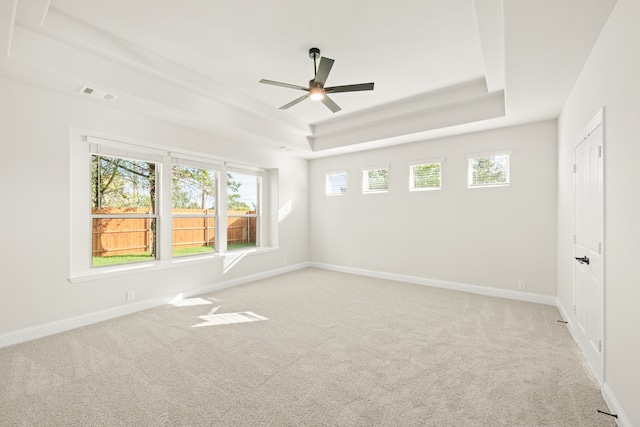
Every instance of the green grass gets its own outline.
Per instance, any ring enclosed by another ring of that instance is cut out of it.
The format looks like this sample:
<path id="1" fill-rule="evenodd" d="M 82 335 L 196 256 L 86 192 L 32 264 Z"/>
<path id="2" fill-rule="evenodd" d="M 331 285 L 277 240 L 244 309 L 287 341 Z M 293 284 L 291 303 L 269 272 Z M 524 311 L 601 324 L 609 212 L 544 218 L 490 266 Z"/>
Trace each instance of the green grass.
<path id="1" fill-rule="evenodd" d="M 137 254 L 119 255 L 99 257 L 93 257 L 92 267 L 100 267 L 121 264 L 133 263 L 138 262 L 149 261 L 154 259 L 149 251 L 144 253 Z"/>
<path id="2" fill-rule="evenodd" d="M 146 253 L 123 255 L 119 255 L 99 257 L 93 257 L 92 266 L 95 267 L 100 267 L 139 262 L 150 261 L 154 260 L 150 252 L 144 252 Z M 214 247 L 210 246 L 205 246 L 203 247 L 198 247 L 174 249 L 172 253 L 173 257 L 179 257 L 214 252 Z M 237 244 L 232 244 L 228 245 L 228 250 L 231 251 L 246 248 L 255 247 L 256 243 L 241 243 Z"/>
<path id="3" fill-rule="evenodd" d="M 198 254 L 215 252 L 214 246 L 202 246 L 200 247 L 195 247 L 175 249 L 171 252 L 174 257 L 178 257 Z"/>
<path id="4" fill-rule="evenodd" d="M 239 249 L 251 247 L 255 247 L 257 245 L 254 243 L 239 243 L 237 244 L 229 244 L 227 248 L 229 251 Z"/>

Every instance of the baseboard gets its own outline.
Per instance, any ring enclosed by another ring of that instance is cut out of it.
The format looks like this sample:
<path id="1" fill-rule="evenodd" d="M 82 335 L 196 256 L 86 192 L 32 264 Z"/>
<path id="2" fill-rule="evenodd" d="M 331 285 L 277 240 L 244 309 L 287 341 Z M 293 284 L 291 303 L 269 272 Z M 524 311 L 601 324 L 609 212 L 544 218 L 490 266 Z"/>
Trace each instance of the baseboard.
<path id="1" fill-rule="evenodd" d="M 77 328 L 163 305 L 175 300 L 179 297 L 187 298 L 219 290 L 297 270 L 308 267 L 310 265 L 306 262 L 237 278 L 181 292 L 181 293 L 164 296 L 111 308 L 79 316 L 43 324 L 6 333 L 0 335 L 0 348 L 55 334 Z"/>
<path id="2" fill-rule="evenodd" d="M 601 390 L 605 402 L 613 414 L 617 415 L 616 421 L 619 427 L 633 427 L 632 423 L 626 415 L 617 399 L 609 385 L 605 382 L 602 387 Z"/>
<path id="3" fill-rule="evenodd" d="M 556 302 L 555 304 L 558 309 L 560 312 L 562 319 L 567 322 L 566 324 L 569 331 L 573 339 L 576 340 L 574 333 L 574 326 L 572 317 L 568 315 L 568 312 L 566 311 L 559 298 L 556 298 Z"/>
<path id="4" fill-rule="evenodd" d="M 182 292 L 184 298 L 190 298 L 196 296 L 239 285 L 275 276 L 305 268 L 310 266 L 308 262 L 305 262 L 297 264 L 283 267 L 251 275 L 240 277 L 194 289 Z"/>
<path id="5" fill-rule="evenodd" d="M 513 291 L 477 285 L 446 281 L 384 272 L 315 262 L 310 262 L 308 266 L 322 269 L 336 271 L 372 277 L 403 282 L 428 286 L 443 288 L 477 294 L 530 302 L 548 305 L 556 305 L 556 297 L 529 293 L 525 292 Z"/>

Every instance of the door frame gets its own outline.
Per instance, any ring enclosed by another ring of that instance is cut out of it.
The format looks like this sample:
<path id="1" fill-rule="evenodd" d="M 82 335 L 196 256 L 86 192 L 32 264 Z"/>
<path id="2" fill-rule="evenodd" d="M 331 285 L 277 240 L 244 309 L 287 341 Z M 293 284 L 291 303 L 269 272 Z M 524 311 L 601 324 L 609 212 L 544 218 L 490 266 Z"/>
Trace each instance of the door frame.
<path id="1" fill-rule="evenodd" d="M 590 366 L 601 385 L 605 383 L 606 375 L 605 367 L 606 353 L 606 331 L 605 327 L 606 311 L 605 295 L 606 285 L 605 281 L 606 263 L 606 246 L 605 239 L 606 235 L 605 226 L 605 173 L 605 144 L 606 136 L 605 132 L 604 107 L 602 107 L 588 123 L 573 146 L 573 191 L 572 195 L 573 199 L 573 256 L 576 257 L 576 230 L 577 218 L 576 195 L 577 176 L 576 172 L 577 158 L 576 154 L 578 146 L 588 138 L 598 126 L 601 126 L 602 136 L 602 150 L 601 154 L 602 162 L 602 171 L 600 180 L 597 185 L 601 187 L 599 205 L 600 210 L 599 215 L 601 235 L 598 237 L 602 243 L 602 251 L 601 255 L 602 265 L 602 294 L 600 299 L 601 303 L 601 317 L 598 326 L 602 338 L 600 366 L 598 367 L 601 374 L 601 378 L 598 377 L 596 367 Z M 573 288 L 573 309 L 574 319 L 573 326 L 576 327 L 576 269 L 575 260 L 572 260 L 573 266 L 572 270 Z M 584 353 L 576 334 L 575 330 L 573 335 L 581 350 Z"/>

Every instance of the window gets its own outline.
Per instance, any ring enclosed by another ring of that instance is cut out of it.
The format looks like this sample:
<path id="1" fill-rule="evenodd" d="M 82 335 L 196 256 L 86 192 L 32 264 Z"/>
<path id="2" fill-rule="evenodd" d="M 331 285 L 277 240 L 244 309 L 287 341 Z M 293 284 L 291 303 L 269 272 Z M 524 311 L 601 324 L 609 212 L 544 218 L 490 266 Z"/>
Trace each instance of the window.
<path id="1" fill-rule="evenodd" d="M 506 186 L 510 184 L 509 164 L 510 152 L 502 152 L 498 153 L 492 153 L 473 155 L 468 156 L 468 187 Z"/>
<path id="2" fill-rule="evenodd" d="M 342 170 L 340 171 L 328 172 L 326 175 L 326 180 L 325 187 L 326 195 L 341 195 L 346 193 L 347 189 L 347 170 Z"/>
<path id="3" fill-rule="evenodd" d="M 230 168 L 227 173 L 227 249 L 230 250 L 242 248 L 259 246 L 260 209 L 261 177 L 258 172 L 243 170 L 242 169 Z"/>
<path id="4" fill-rule="evenodd" d="M 410 191 L 437 190 L 441 189 L 441 167 L 442 159 L 438 160 L 422 161 L 410 164 Z"/>
<path id="5" fill-rule="evenodd" d="M 93 146 L 91 157 L 91 266 L 95 267 L 152 260 L 156 259 L 157 207 L 157 179 L 159 166 L 151 157 L 147 161 L 144 154 L 137 154 Z"/>
<path id="6" fill-rule="evenodd" d="M 388 192 L 388 166 L 379 166 L 372 168 L 363 170 L 363 194 L 378 193 Z"/>
<path id="7" fill-rule="evenodd" d="M 171 177 L 172 217 L 172 256 L 177 257 L 205 253 L 215 251 L 215 244 L 217 216 L 216 210 L 218 171 L 215 166 L 185 159 L 174 158 Z"/>
<path id="8" fill-rule="evenodd" d="M 241 248 L 256 248 L 264 244 L 277 246 L 277 223 L 271 210 L 277 210 L 277 170 L 265 170 L 248 165 L 235 165 L 204 156 L 157 149 L 147 145 L 121 143 L 73 133 L 71 149 L 72 162 L 71 177 L 71 280 L 80 280 L 121 271 L 113 267 L 136 263 L 120 270 L 125 271 L 170 263 L 174 259 L 188 256 L 199 257 Z M 226 211 L 220 211 L 219 206 L 227 206 Z M 268 224 L 262 231 L 262 223 Z"/>

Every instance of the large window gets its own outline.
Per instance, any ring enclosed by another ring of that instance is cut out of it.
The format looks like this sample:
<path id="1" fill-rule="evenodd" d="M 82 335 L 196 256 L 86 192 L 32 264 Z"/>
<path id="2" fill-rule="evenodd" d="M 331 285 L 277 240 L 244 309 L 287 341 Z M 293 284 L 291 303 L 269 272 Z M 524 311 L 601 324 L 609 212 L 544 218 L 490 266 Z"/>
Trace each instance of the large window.
<path id="1" fill-rule="evenodd" d="M 172 175 L 172 255 L 175 257 L 205 253 L 215 251 L 216 244 L 215 242 L 217 217 L 216 213 L 217 185 L 219 172 L 212 166 L 183 159 L 177 158 L 173 160 Z"/>
<path id="2" fill-rule="evenodd" d="M 388 166 L 377 166 L 379 167 L 374 167 L 363 170 L 363 194 L 379 193 L 388 192 Z"/>
<path id="3" fill-rule="evenodd" d="M 508 186 L 510 182 L 509 164 L 510 152 L 501 152 L 497 153 L 491 153 L 472 155 L 468 156 L 468 187 Z"/>
<path id="4" fill-rule="evenodd" d="M 412 163 L 410 165 L 410 191 L 437 190 L 441 189 L 441 169 L 442 159 L 437 160 L 423 161 Z"/>
<path id="5" fill-rule="evenodd" d="M 241 248 L 258 246 L 260 218 L 260 211 L 261 177 L 259 172 L 229 168 L 227 175 L 227 249 L 230 250 Z"/>
<path id="6" fill-rule="evenodd" d="M 79 272 L 94 268 L 149 261 L 169 261 L 173 258 L 189 256 L 200 257 L 209 254 L 260 246 L 262 241 L 273 244 L 271 235 L 261 236 L 262 219 L 263 177 L 271 175 L 263 170 L 249 166 L 233 165 L 209 158 L 160 150 L 144 146 L 132 145 L 87 137 L 86 141 L 79 141 L 71 156 L 83 159 L 87 167 L 81 167 L 86 184 L 75 185 L 75 172 L 72 171 L 73 202 L 72 215 L 72 240 L 79 249 L 72 248 L 72 271 Z M 228 207 L 221 217 L 218 206 Z M 86 214 L 88 197 L 91 205 L 90 214 Z M 76 201 L 81 193 L 83 202 Z"/>

